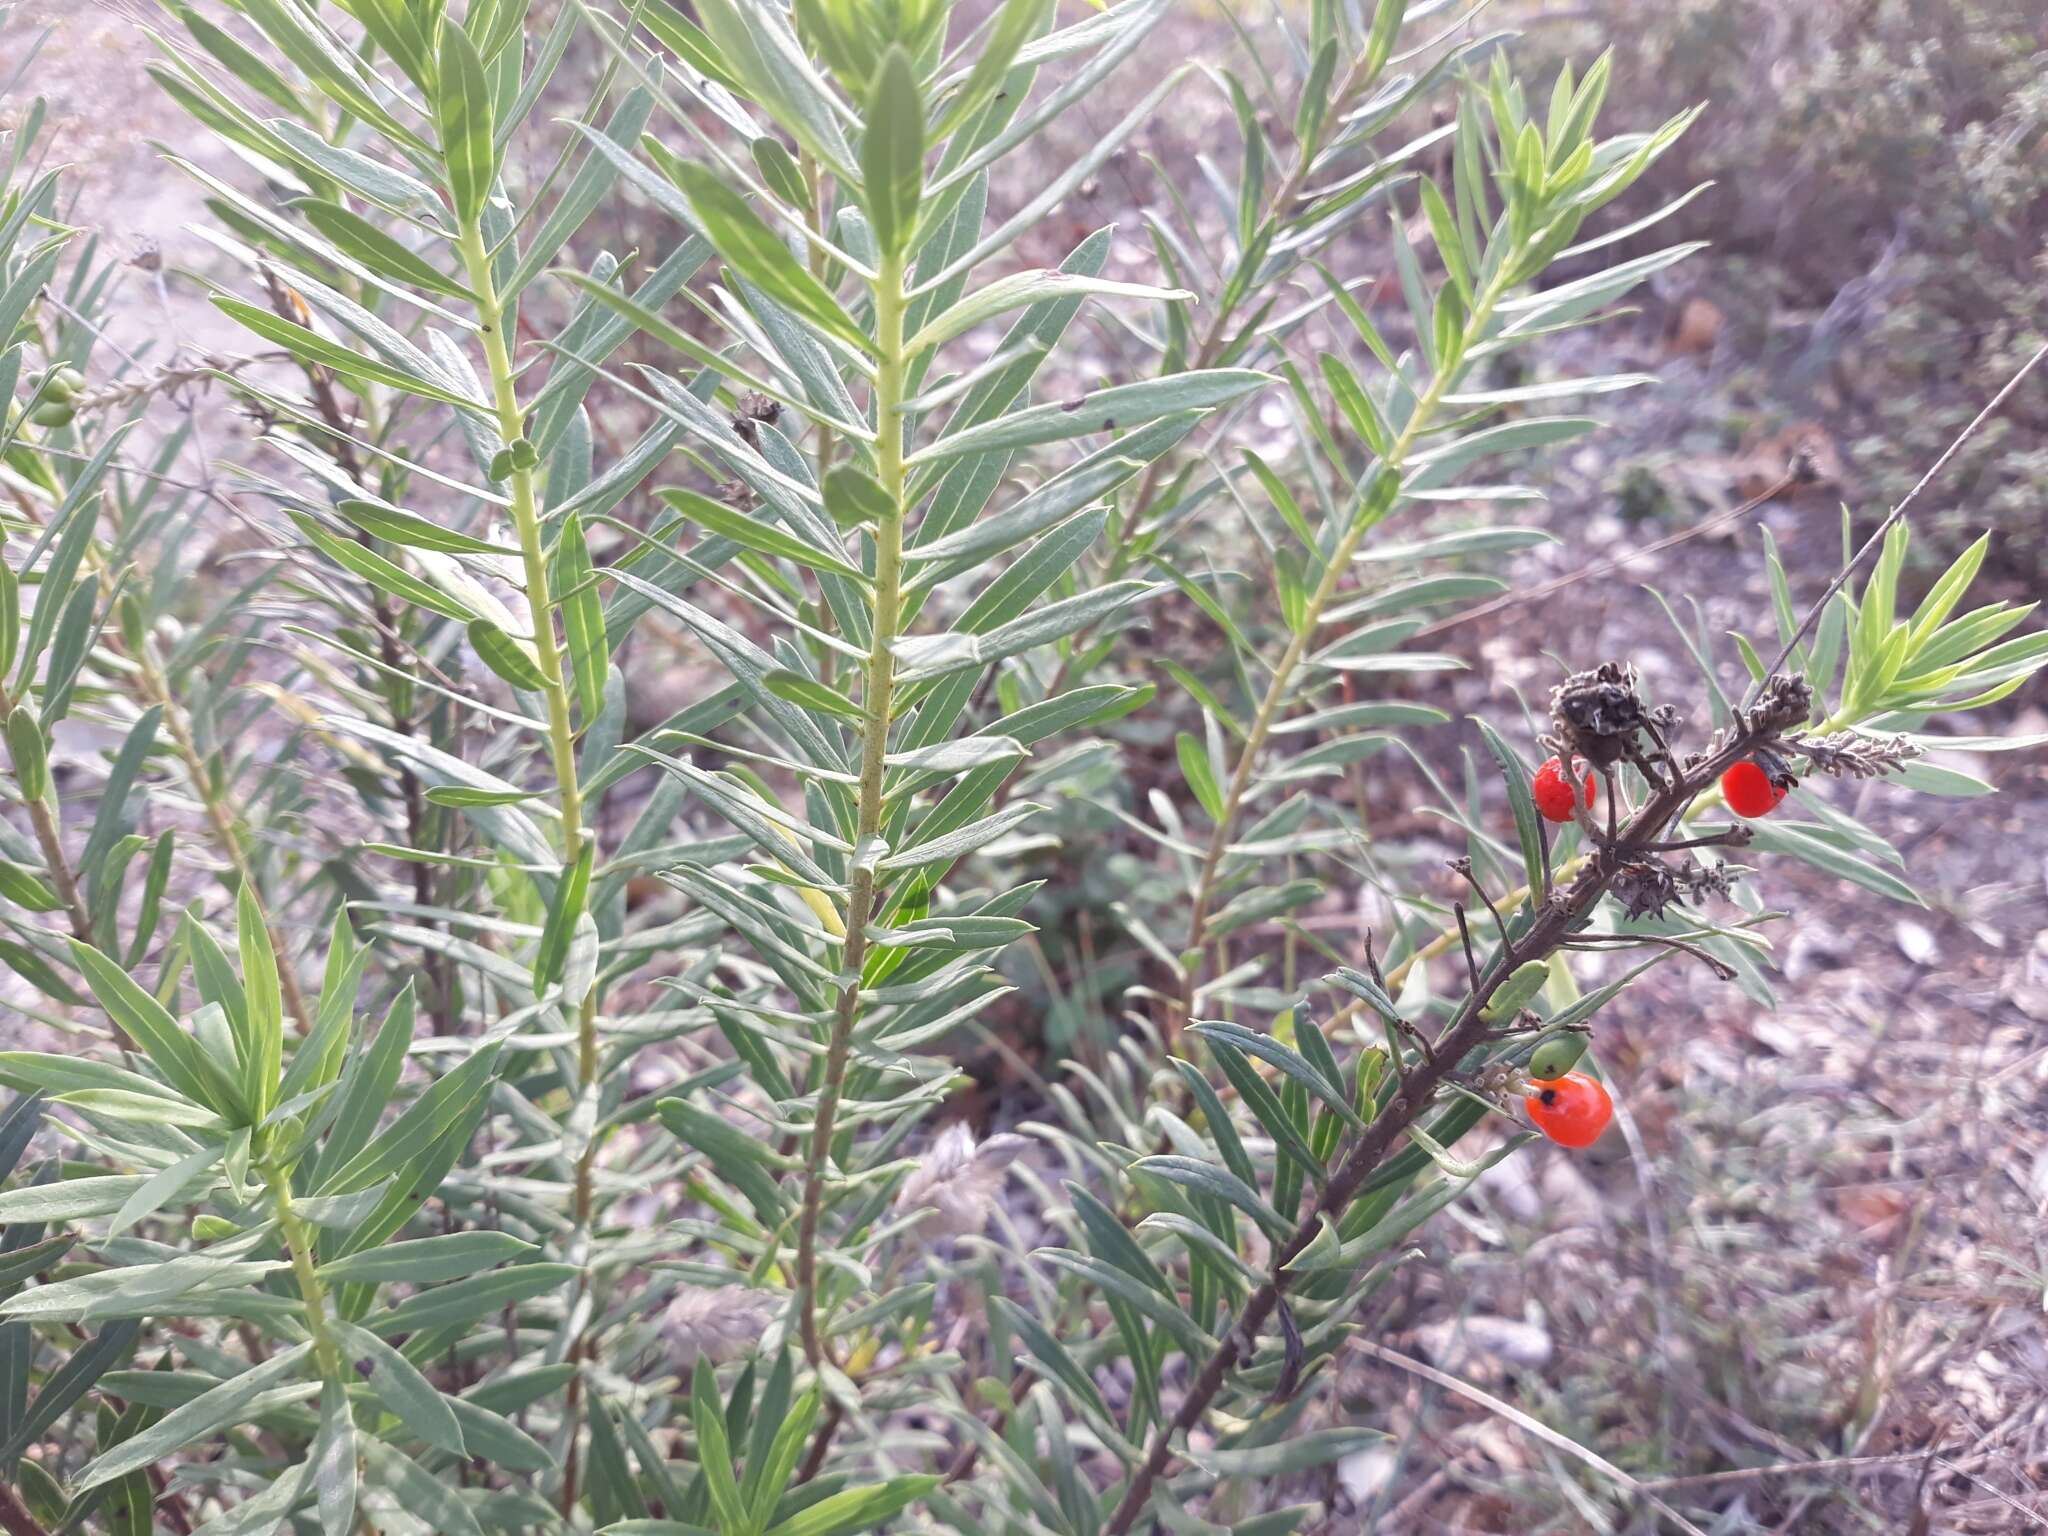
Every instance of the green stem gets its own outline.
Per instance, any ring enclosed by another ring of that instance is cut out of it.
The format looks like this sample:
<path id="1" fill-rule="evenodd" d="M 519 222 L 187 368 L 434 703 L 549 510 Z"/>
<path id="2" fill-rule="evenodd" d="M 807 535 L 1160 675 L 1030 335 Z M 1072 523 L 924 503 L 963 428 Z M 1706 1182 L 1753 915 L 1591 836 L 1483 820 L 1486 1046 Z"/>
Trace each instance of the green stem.
<path id="1" fill-rule="evenodd" d="M 287 1246 L 319 1369 L 324 1379 L 345 1384 L 346 1378 L 342 1353 L 331 1332 L 325 1292 L 317 1272 L 313 1242 L 294 1205 L 289 1177 L 284 1169 L 273 1165 L 264 1168 L 264 1175 Z"/>
<path id="2" fill-rule="evenodd" d="M 510 477 L 511 512 L 520 549 L 535 652 L 547 712 L 549 743 L 562 828 L 565 872 L 579 857 L 586 837 L 570 697 L 557 637 L 533 469 L 514 467 Z M 524 414 L 519 402 L 505 319 L 481 225 L 472 219 L 461 230 L 460 248 L 469 287 L 474 292 L 499 434 L 508 447 L 524 437 Z M 573 1174 L 571 1262 L 584 1263 L 594 1212 L 594 1168 L 597 1140 L 592 1127 L 577 1155 Z M 594 1091 L 598 1075 L 597 998 L 593 987 L 580 1002 L 577 1019 L 577 1075 L 570 1119 Z M 564 1399 L 564 1418 L 570 1429 L 559 1489 L 561 1509 L 566 1517 L 579 1497 L 574 1425 L 580 1410 L 582 1379 L 580 1372 L 569 1380 Z M 588 1269 L 580 1271 L 575 1289 L 580 1300 L 588 1286 Z M 580 1359 L 585 1340 L 572 1344 L 571 1361 Z"/>
<path id="3" fill-rule="evenodd" d="M 902 406 L 906 379 L 904 257 L 900 252 L 884 258 L 874 287 L 878 366 L 874 394 L 877 479 L 894 510 L 877 525 L 872 639 L 864 666 L 862 702 L 864 713 L 854 866 L 850 877 L 840 988 L 809 1147 L 798 1241 L 797 1286 L 800 1331 L 807 1357 L 814 1365 L 828 1360 L 816 1308 L 817 1239 L 827 1165 L 859 1003 L 869 924 L 876 906 L 875 845 L 883 813 L 883 777 L 895 685 L 894 650 L 902 615 L 901 589 L 905 480 Z"/>
<path id="4" fill-rule="evenodd" d="M 1367 51 L 1361 50 L 1352 60 L 1330 98 L 1330 104 L 1312 138 L 1297 145 L 1292 167 L 1266 200 L 1260 215 L 1261 226 L 1283 219 L 1299 197 L 1311 169 L 1321 155 L 1330 125 L 1340 120 L 1353 95 L 1369 83 Z M 1172 458 L 1171 454 L 1152 459 L 1142 474 L 1129 511 L 1112 532 L 1110 552 L 1103 578 L 1105 586 L 1122 578 L 1133 560 L 1134 548 Z M 1255 289 L 1249 284 L 1228 303 L 1217 303 L 1187 371 L 1198 372 L 1213 366 L 1229 340 L 1228 329 L 1243 301 Z M 1056 697 L 1069 679 L 1074 661 L 1086 648 L 1096 626 L 1086 625 L 1071 638 L 1046 691 L 1046 698 Z"/>
<path id="5" fill-rule="evenodd" d="M 1177 1007 L 1168 1020 L 1169 1048 L 1177 1040 L 1179 1029 L 1190 1012 L 1200 973 L 1199 953 L 1205 945 L 1223 859 L 1235 829 L 1237 815 L 1251 787 L 1264 746 L 1291 694 L 1294 678 L 1328 605 L 1334 598 L 1363 539 L 1378 520 L 1360 512 L 1330 553 L 1321 579 L 1274 670 L 1233 769 L 1196 884 L 1186 950 L 1196 955 L 1187 969 Z M 1505 277 L 1517 264 L 1513 257 L 1501 263 L 1496 275 L 1478 295 L 1461 335 L 1456 357 L 1443 360 L 1381 462 L 1385 472 L 1399 476 L 1417 439 L 1426 431 L 1464 356 L 1481 335 L 1509 285 Z"/>
<path id="6" fill-rule="evenodd" d="M 146 641 L 135 658 L 147 697 L 162 709 L 162 720 L 192 787 L 205 812 L 219 850 L 227 858 L 239 882 L 248 889 L 277 956 L 283 1004 L 301 1039 L 311 1031 L 312 1023 L 286 939 L 266 903 L 240 828 L 242 816 L 225 781 L 217 780 L 200 751 L 187 713 L 176 700 L 151 643 Z"/>
<path id="7" fill-rule="evenodd" d="M 512 514 L 532 622 L 532 638 L 547 711 L 549 743 L 563 833 L 565 869 L 578 858 L 586 835 L 577 766 L 571 699 L 557 636 L 533 469 L 514 468 L 509 483 Z M 524 415 L 518 400 L 514 370 L 489 255 L 480 225 L 473 221 L 462 230 L 460 245 L 468 282 L 477 299 L 478 316 L 500 436 L 508 446 L 524 436 Z M 578 1094 L 587 1093 L 597 1077 L 596 1001 L 594 992 L 585 994 L 578 1017 Z M 575 1178 L 575 1218 L 578 1230 L 587 1229 L 592 1213 L 592 1143 L 586 1143 L 578 1159 Z"/>

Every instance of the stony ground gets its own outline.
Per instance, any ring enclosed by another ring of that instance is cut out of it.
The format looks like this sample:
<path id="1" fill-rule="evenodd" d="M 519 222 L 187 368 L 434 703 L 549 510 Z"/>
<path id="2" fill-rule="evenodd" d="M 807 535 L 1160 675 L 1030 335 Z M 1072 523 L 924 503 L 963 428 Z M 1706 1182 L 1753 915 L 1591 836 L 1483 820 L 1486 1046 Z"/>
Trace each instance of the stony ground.
<path id="1" fill-rule="evenodd" d="M 1905 908 L 1780 863 L 1761 877 L 1784 974 L 1773 1011 L 1698 973 L 1667 965 L 1603 1018 L 1601 1059 L 1621 1085 L 1626 1124 L 1588 1160 L 1541 1154 L 1518 1160 L 1423 1234 L 1429 1258 L 1400 1270 L 1366 1336 L 1342 1368 L 1345 1412 L 1391 1431 L 1384 1449 L 1351 1458 L 1325 1487 L 1329 1533 L 1609 1529 L 1611 1478 L 1587 1471 L 1571 1442 L 1591 1446 L 1666 1498 L 1723 1510 L 1726 1530 L 2003 1532 L 2048 1526 L 2048 755 L 1988 757 L 1970 765 L 2002 790 L 1991 800 L 1931 800 L 1868 787 L 1837 801 L 1909 851 L 1927 906 Z M 1692 334 L 1678 294 L 1559 366 L 1653 370 L 1665 383 L 1617 412 L 1622 424 L 1551 471 L 1550 500 L 1530 515 L 1559 535 L 1517 578 L 1526 586 L 1572 576 L 1608 552 L 1688 529 L 1776 475 L 1795 423 L 1731 401 L 1731 379 L 1755 384 L 1733 343 Z M 1441 642 L 1473 664 L 1444 688 L 1449 708 L 1509 713 L 1546 692 L 1561 659 L 1631 658 L 1656 688 L 1690 671 L 1654 587 L 1706 633 L 1769 628 L 1758 528 L 1775 535 L 1799 592 L 1818 592 L 1840 556 L 1836 500 L 1858 504 L 1853 465 L 1827 453 L 1827 485 L 1727 527 L 1459 628 Z M 208 265 L 190 184 L 168 172 L 148 139 L 184 135 L 140 78 L 151 47 L 125 6 L 25 0 L 6 36 L 51 28 L 35 80 L 51 101 L 53 138 L 76 165 L 74 217 L 119 254 L 157 253 L 172 280 L 133 270 L 109 335 L 128 351 L 235 345 L 179 268 Z M 1057 260 L 1070 238 L 1160 195 L 1154 164 L 1186 166 L 1224 119 L 1209 97 L 1192 90 L 1168 121 L 1088 187 L 1031 258 Z M 2048 698 L 2036 687 L 1999 715 L 1998 730 L 2048 730 Z M 1071 127 L 1078 140 L 1114 121 L 1116 102 L 1090 102 Z M 1190 15 L 1174 44 L 1214 51 L 1219 29 Z M 1624 520 L 1645 474 L 1662 488 L 1647 524 Z"/>

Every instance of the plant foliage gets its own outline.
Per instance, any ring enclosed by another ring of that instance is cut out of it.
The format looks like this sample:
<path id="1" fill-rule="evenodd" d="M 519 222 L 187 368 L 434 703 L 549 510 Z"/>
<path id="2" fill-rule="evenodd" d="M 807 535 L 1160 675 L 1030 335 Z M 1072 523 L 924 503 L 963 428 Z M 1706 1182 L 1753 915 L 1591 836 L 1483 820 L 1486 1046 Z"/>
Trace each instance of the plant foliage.
<path id="1" fill-rule="evenodd" d="M 0 828 L 0 954 L 29 1030 L 1 1059 L 0 1470 L 7 1530 L 706 1533 L 1288 1531 L 1306 1516 L 1256 1492 L 1371 1439 L 1326 1412 L 1328 1365 L 1419 1226 L 1525 1138 L 1458 1144 L 1511 1100 L 1538 1043 L 1575 1036 L 1651 962 L 1698 958 L 1767 997 L 1762 907 L 1724 851 L 1777 852 L 1906 901 L 1904 858 L 1819 795 L 1752 830 L 1720 814 L 1717 776 L 1745 759 L 1785 777 L 1898 775 L 1939 794 L 1983 786 L 1913 761 L 1944 715 L 1996 703 L 2048 656 L 2023 607 L 1965 607 L 1981 544 L 1913 606 L 1900 594 L 1907 526 L 1804 620 L 1775 558 L 1776 615 L 1724 657 L 1693 623 L 1695 738 L 1613 664 L 1562 683 L 1543 747 L 1602 772 L 1601 810 L 1552 831 L 1528 798 L 1534 727 L 1476 724 L 1450 753 L 1419 681 L 1461 661 L 1407 645 L 1429 615 L 1496 592 L 1536 533 L 1498 519 L 1515 456 L 1570 443 L 1636 375 L 1507 380 L 1504 360 L 1602 318 L 1691 245 L 1605 261 L 1659 218 L 1619 201 L 1689 125 L 1603 136 L 1606 59 L 1530 94 L 1479 11 L 1442 0 L 1319 1 L 1247 70 L 1159 65 L 1168 0 L 1068 13 L 1044 0 L 959 9 L 942 0 L 566 0 L 237 0 L 226 23 L 167 0 L 149 72 L 222 155 L 166 152 L 205 192 L 216 304 L 249 341 L 199 368 L 106 360 L 94 346 L 112 269 L 61 217 L 31 112 L 9 142 L 0 228 L 8 491 L 0 637 L 9 813 Z M 1097 805 L 1154 863 L 1115 908 L 1135 968 L 1108 1048 L 1055 1074 L 1026 1125 L 982 1140 L 934 1121 L 963 1082 L 959 1044 L 1015 1003 L 1009 957 L 1036 944 L 1049 806 L 1101 799 L 1102 770 L 1170 740 L 1176 781 L 1136 806 Z M 1134 230 L 1082 232 L 1051 266 L 1027 266 L 1060 209 L 1177 91 L 1216 90 L 1242 137 L 1145 228 L 1155 281 L 1110 276 Z M 1436 897 L 1372 836 L 1356 785 L 1399 751 L 1424 777 L 1490 928 Z M 1061 165 L 1045 148 L 1074 105 L 1128 71 L 1151 76 L 1131 112 Z M 1363 886 L 1392 914 L 1363 952 L 1339 952 L 1299 919 L 1328 890 Z M 256 415 L 258 440 L 188 481 L 212 398 Z M 1346 236 L 1385 241 L 1399 302 L 1342 273 Z M 1074 350 L 1084 315 L 1121 329 L 1119 370 L 1086 378 Z M 1200 668 L 1147 648 L 1162 612 L 1205 626 Z M 1637 969 L 1580 997 L 1574 955 L 1640 949 Z M 258 536 L 211 572 L 180 553 L 235 518 Z M 649 244 L 614 247 L 625 208 Z"/>

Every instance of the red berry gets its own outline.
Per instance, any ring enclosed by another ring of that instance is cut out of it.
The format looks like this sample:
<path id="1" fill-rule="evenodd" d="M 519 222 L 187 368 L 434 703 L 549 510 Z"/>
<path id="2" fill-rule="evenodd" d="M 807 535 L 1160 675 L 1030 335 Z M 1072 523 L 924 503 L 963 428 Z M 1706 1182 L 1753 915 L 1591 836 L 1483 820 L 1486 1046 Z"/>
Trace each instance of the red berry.
<path id="1" fill-rule="evenodd" d="M 1732 765 L 1723 775 L 1720 782 L 1724 798 L 1731 811 L 1744 818 L 1756 818 L 1766 815 L 1784 799 L 1790 784 L 1775 782 L 1762 766 L 1752 760 L 1743 760 Z"/>
<path id="2" fill-rule="evenodd" d="M 1582 1149 L 1596 1142 L 1612 1119 L 1613 1108 L 1610 1094 L 1600 1082 L 1584 1073 L 1572 1071 L 1559 1078 L 1532 1080 L 1525 1106 L 1533 1123 L 1551 1140 L 1567 1148 Z"/>
<path id="3" fill-rule="evenodd" d="M 1551 822 L 1562 823 L 1574 820 L 1574 794 L 1572 786 L 1565 776 L 1560 759 L 1553 757 L 1544 762 L 1535 775 L 1532 786 L 1532 795 L 1539 812 Z M 1597 778 L 1590 770 L 1585 777 L 1583 804 L 1589 811 L 1597 798 Z"/>

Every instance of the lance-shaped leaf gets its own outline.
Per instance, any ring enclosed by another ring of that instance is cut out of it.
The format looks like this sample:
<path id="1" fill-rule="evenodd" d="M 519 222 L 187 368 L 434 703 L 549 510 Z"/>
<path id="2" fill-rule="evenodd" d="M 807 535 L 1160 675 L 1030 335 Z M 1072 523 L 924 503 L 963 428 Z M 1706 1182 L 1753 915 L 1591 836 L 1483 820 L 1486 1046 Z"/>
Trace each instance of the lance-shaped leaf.
<path id="1" fill-rule="evenodd" d="M 115 1024 L 140 1045 L 171 1085 L 195 1103 L 202 1104 L 231 1120 L 249 1112 L 241 1093 L 226 1072 L 152 995 L 135 983 L 123 969 L 89 945 L 73 940 L 70 949 L 94 996 Z"/>
<path id="2" fill-rule="evenodd" d="M 1211 409 L 1229 403 L 1273 381 L 1268 374 L 1246 369 L 1216 369 L 1100 389 L 1063 401 L 1031 407 L 950 434 L 910 456 L 909 463 L 916 466 L 1002 449 L 1034 446 L 1099 432 L 1120 430 L 1182 411 Z"/>
<path id="3" fill-rule="evenodd" d="M 315 332 L 248 303 L 216 293 L 211 301 L 231 318 L 305 362 L 317 364 L 357 384 L 374 384 L 455 406 L 479 416 L 487 415 L 487 408 L 481 401 L 460 395 L 420 373 L 398 367 L 327 339 Z"/>
<path id="4" fill-rule="evenodd" d="M 465 228 L 478 220 L 490 195 L 496 175 L 492 96 L 484 65 L 476 47 L 461 26 L 451 19 L 442 21 L 434 109 L 446 181 L 457 223 Z"/>
<path id="5" fill-rule="evenodd" d="M 865 580 L 864 573 L 845 559 L 843 552 L 824 550 L 811 545 L 749 513 L 685 489 L 668 488 L 656 492 L 665 503 L 694 524 L 752 550 L 814 569 Z"/>
<path id="6" fill-rule="evenodd" d="M 578 702 L 586 722 L 595 720 L 602 711 L 610 658 L 602 605 L 580 515 L 573 512 L 563 519 L 556 550 L 556 588 L 563 617 L 568 657 L 576 686 Z"/>
<path id="7" fill-rule="evenodd" d="M 288 1384 L 298 1385 L 307 1397 L 319 1390 L 316 1381 L 293 1382 L 312 1346 L 301 1343 L 218 1384 L 134 1436 L 115 1445 L 83 1466 L 73 1481 L 74 1491 L 83 1492 L 151 1465 L 199 1441 L 242 1423 L 249 1408 L 262 1395 Z"/>
<path id="8" fill-rule="evenodd" d="M 672 168 L 699 224 L 720 256 L 746 278 L 788 308 L 858 349 L 872 346 L 861 329 L 830 291 L 792 255 L 783 241 L 746 203 L 710 170 L 690 162 L 676 162 Z"/>
<path id="9" fill-rule="evenodd" d="M 863 206 L 878 245 L 885 251 L 899 254 L 908 244 L 914 230 L 922 188 L 925 123 L 920 87 L 914 63 L 900 44 L 890 44 L 870 86 L 866 124 L 860 148 Z"/>

